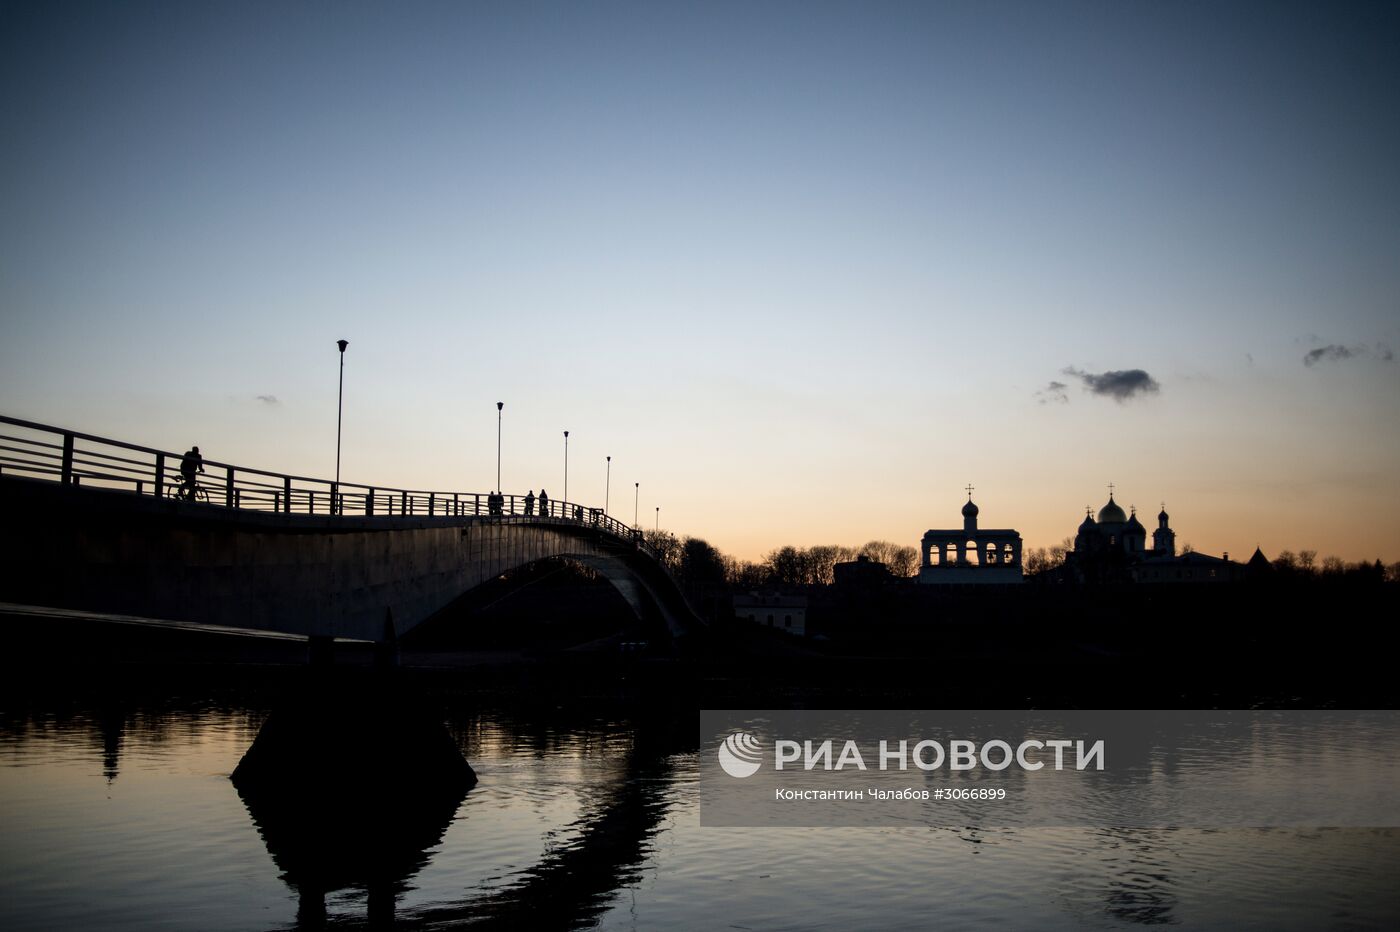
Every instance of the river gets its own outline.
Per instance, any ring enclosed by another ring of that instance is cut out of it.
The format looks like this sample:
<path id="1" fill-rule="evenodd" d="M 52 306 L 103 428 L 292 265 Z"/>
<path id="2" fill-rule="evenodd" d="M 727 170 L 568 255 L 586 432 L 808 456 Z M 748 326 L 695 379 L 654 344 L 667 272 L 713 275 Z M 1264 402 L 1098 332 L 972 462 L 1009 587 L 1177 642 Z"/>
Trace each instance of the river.
<path id="1" fill-rule="evenodd" d="M 345 837 L 331 854 L 351 862 L 338 888 L 308 891 L 306 863 L 326 854 L 320 841 L 249 808 L 229 778 L 269 710 L 257 693 L 204 695 L 188 690 L 174 698 L 105 702 L 14 702 L 0 720 L 0 924 L 6 930 L 270 930 L 321 927 L 695 929 L 961 928 L 991 922 L 1007 927 L 1058 929 L 1174 924 L 1193 929 L 1400 928 L 1400 831 L 1385 829 L 1166 830 L 1042 829 L 979 831 L 924 828 L 707 828 L 698 824 L 695 712 L 590 711 L 538 701 L 527 710 L 485 707 L 475 697 L 444 701 L 443 716 L 481 782 L 414 830 L 405 851 L 357 850 L 353 835 L 365 812 L 345 812 Z M 395 800 L 367 803 L 394 811 Z"/>

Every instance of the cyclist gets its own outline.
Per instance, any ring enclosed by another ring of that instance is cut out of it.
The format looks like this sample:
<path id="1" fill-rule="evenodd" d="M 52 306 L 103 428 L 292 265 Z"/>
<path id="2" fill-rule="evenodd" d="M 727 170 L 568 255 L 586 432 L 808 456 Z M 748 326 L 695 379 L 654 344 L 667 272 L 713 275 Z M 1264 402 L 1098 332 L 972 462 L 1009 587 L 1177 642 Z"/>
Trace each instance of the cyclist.
<path id="1" fill-rule="evenodd" d="M 198 446 L 193 446 L 190 450 L 185 453 L 180 464 L 180 472 L 184 479 L 182 497 L 193 501 L 196 487 L 196 473 L 204 473 L 203 461 Z"/>

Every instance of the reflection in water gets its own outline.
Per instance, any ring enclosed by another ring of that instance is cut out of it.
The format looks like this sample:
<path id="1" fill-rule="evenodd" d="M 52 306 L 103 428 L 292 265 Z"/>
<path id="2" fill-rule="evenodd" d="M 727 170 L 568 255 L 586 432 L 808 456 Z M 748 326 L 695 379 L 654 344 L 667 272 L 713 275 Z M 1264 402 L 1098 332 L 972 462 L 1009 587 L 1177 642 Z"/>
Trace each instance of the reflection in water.
<path id="1" fill-rule="evenodd" d="M 1176 884 L 1169 861 L 1170 833 L 1161 830 L 1105 829 L 1098 832 L 1098 841 L 1106 851 L 1101 860 L 1108 872 L 1104 900 L 1108 914 L 1119 921 L 1146 925 L 1169 924 L 1175 922 L 1172 913 L 1176 900 L 1173 888 Z"/>
<path id="2" fill-rule="evenodd" d="M 652 722 L 638 726 L 617 778 L 595 790 L 585 813 L 572 828 L 576 840 L 547 853 L 537 864 L 521 872 L 513 885 L 490 893 L 469 894 L 460 903 L 423 909 L 406 918 L 415 925 L 438 926 L 469 922 L 475 927 L 554 929 L 571 929 L 587 925 L 606 909 L 613 895 L 632 882 L 647 857 L 650 841 L 663 822 L 668 804 L 666 791 L 672 778 L 675 754 L 694 745 L 693 721 L 683 733 L 678 722 Z"/>
<path id="3" fill-rule="evenodd" d="M 392 922 L 396 897 L 406 889 L 408 880 L 428 862 L 428 851 L 440 843 L 466 791 L 431 792 L 397 797 L 378 795 L 351 802 L 336 794 L 317 800 L 298 800 L 246 791 L 238 790 L 284 881 L 298 892 L 298 927 L 317 928 L 326 923 L 325 894 L 347 888 L 365 891 L 371 927 Z"/>
<path id="4" fill-rule="evenodd" d="M 572 929 L 590 925 L 607 910 L 614 895 L 635 880 L 650 851 L 649 843 L 665 820 L 676 755 L 694 748 L 694 726 L 687 720 L 649 721 L 628 735 L 561 730 L 542 721 L 517 723 L 510 750 L 542 757 L 555 753 L 586 757 L 596 750 L 622 759 L 611 775 L 586 789 L 587 802 L 579 818 L 567 828 L 571 842 L 548 849 L 536 864 L 513 873 L 508 886 L 487 890 L 468 888 L 459 898 L 398 913 L 395 900 L 408 888 L 408 880 L 427 865 L 465 795 L 397 799 L 371 798 L 355 806 L 342 797 L 333 805 L 270 804 L 264 796 L 241 794 L 285 881 L 299 893 L 296 929 L 347 928 L 451 928 L 460 924 L 488 928 Z M 325 894 L 348 887 L 366 892 L 367 918 L 327 915 Z"/>
<path id="5" fill-rule="evenodd" d="M 314 680 L 302 693 L 269 716 L 231 778 L 286 882 L 299 893 L 298 926 L 320 928 L 326 921 L 325 894 L 348 887 L 365 890 L 371 927 L 392 925 L 396 897 L 427 860 L 427 850 L 437 846 L 476 777 L 440 720 L 421 707 L 415 697 L 390 677 L 342 683 L 328 678 Z"/>
<path id="6" fill-rule="evenodd" d="M 113 783 L 118 775 L 122 740 L 127 718 L 125 710 L 107 706 L 99 715 L 98 722 L 102 739 L 103 773 L 109 785 Z"/>

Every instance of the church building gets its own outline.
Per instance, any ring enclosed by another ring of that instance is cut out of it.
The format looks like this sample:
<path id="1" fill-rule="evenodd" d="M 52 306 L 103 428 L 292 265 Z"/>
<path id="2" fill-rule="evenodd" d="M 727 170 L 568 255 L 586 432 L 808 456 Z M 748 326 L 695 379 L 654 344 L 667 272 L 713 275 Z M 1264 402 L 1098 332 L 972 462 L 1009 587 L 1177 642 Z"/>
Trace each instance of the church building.
<path id="1" fill-rule="evenodd" d="M 1017 531 L 1009 529 L 978 529 L 979 508 L 972 500 L 969 485 L 967 503 L 962 507 L 963 527 L 959 529 L 929 529 L 922 538 L 922 559 L 918 579 L 920 584 L 1018 584 L 1024 581 L 1022 569 L 1022 539 Z"/>
<path id="2" fill-rule="evenodd" d="M 1178 555 L 1175 534 L 1164 505 L 1158 515 L 1150 550 L 1146 545 L 1147 530 L 1137 518 L 1135 507 L 1127 514 L 1116 502 L 1110 485 L 1110 500 L 1099 510 L 1097 520 L 1089 508 L 1074 540 L 1074 550 L 1066 555 L 1065 567 L 1071 577 L 1082 582 L 1220 582 L 1241 578 L 1243 568 L 1229 559 L 1193 552 Z"/>

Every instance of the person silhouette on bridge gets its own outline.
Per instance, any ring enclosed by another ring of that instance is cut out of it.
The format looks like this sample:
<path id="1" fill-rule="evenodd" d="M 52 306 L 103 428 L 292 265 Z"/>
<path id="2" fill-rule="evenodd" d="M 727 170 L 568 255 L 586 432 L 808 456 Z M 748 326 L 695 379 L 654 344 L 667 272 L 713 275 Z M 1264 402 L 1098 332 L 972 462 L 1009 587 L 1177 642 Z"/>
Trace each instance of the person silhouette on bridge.
<path id="1" fill-rule="evenodd" d="M 532 489 L 530 490 L 524 500 L 525 516 L 532 516 L 534 512 L 535 497 Z"/>
<path id="2" fill-rule="evenodd" d="M 184 480 L 183 489 L 186 497 L 193 497 L 195 486 L 196 473 L 204 473 L 203 461 L 197 444 L 184 454 L 179 468 Z"/>
<path id="3" fill-rule="evenodd" d="M 549 517 L 549 500 L 546 491 L 542 488 L 538 498 L 540 511 L 540 515 L 543 517 Z"/>

